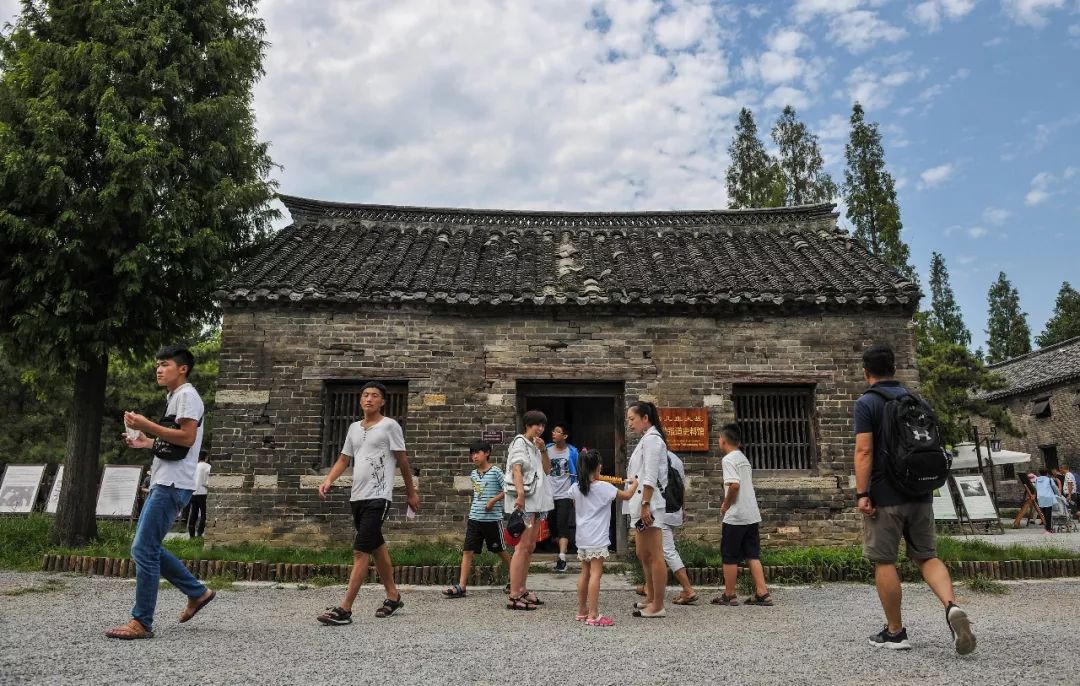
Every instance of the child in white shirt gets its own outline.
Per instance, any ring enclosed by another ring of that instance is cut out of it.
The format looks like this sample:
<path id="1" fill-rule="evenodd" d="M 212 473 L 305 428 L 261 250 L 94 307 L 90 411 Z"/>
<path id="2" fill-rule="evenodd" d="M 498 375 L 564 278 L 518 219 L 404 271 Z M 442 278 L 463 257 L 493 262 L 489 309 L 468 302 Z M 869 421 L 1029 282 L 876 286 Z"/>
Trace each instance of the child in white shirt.
<path id="1" fill-rule="evenodd" d="M 637 482 L 631 479 L 624 491 L 607 482 L 599 480 L 601 461 L 599 452 L 583 450 L 579 455 L 578 474 L 578 483 L 571 493 L 574 501 L 576 526 L 576 541 L 581 570 L 577 586 L 579 607 L 576 619 L 590 626 L 614 626 L 614 620 L 599 614 L 598 606 L 600 585 L 604 560 L 608 554 L 611 505 L 613 500 L 627 501 L 634 495 Z"/>

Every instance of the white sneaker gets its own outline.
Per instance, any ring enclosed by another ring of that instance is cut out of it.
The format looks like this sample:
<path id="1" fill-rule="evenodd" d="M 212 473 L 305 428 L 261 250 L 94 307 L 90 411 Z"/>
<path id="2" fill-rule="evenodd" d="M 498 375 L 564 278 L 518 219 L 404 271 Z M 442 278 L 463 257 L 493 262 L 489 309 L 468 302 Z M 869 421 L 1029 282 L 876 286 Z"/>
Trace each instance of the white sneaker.
<path id="1" fill-rule="evenodd" d="M 965 611 L 954 604 L 950 604 L 946 611 L 946 619 L 953 636 L 954 648 L 959 655 L 966 655 L 974 651 L 976 647 L 976 639 L 971 629 L 971 623 Z"/>

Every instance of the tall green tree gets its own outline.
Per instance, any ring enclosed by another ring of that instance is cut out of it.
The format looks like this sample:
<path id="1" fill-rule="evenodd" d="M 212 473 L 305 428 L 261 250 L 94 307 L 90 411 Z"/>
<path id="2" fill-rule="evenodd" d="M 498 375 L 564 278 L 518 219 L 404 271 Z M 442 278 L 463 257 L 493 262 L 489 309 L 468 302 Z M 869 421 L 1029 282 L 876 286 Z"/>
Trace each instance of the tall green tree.
<path id="1" fill-rule="evenodd" d="M 783 176 L 776 161 L 769 156 L 758 136 L 757 129 L 751 110 L 744 107 L 740 112 L 733 139 L 728 149 L 731 160 L 726 176 L 729 207 L 733 209 L 783 206 L 784 190 Z"/>
<path id="2" fill-rule="evenodd" d="M 987 370 L 984 364 L 964 346 L 952 342 L 944 341 L 929 344 L 918 351 L 917 360 L 921 383 L 920 392 L 938 415 L 943 436 L 947 443 L 954 444 L 961 441 L 969 440 L 967 425 L 971 416 L 985 417 L 1008 435 L 1021 435 L 1004 406 L 979 399 L 980 393 L 995 390 L 1003 386 L 1004 380 Z"/>
<path id="3" fill-rule="evenodd" d="M 17 361 L 69 375 L 72 385 L 63 491 L 53 536 L 63 545 L 80 545 L 97 535 L 94 510 L 100 440 L 110 353 L 134 360 L 215 316 L 211 294 L 230 273 L 239 255 L 270 228 L 272 187 L 267 146 L 257 140 L 251 90 L 262 73 L 266 29 L 256 13 L 256 0 L 25 0 L 12 30 L 0 39 L 0 253 L 5 257 L 0 280 L 0 329 Z"/>
<path id="4" fill-rule="evenodd" d="M 1062 285 L 1057 296 L 1053 313 L 1043 332 L 1036 337 L 1036 342 L 1039 347 L 1047 347 L 1080 335 L 1080 294 L 1066 281 Z"/>
<path id="5" fill-rule="evenodd" d="M 988 338 L 987 362 L 993 364 L 1031 352 L 1031 334 L 1025 314 L 1020 308 L 1018 292 L 1011 283 L 1004 272 L 1000 272 L 997 280 L 990 288 L 988 294 L 989 313 L 987 330 Z"/>
<path id="6" fill-rule="evenodd" d="M 846 166 L 843 190 L 847 207 L 846 216 L 855 228 L 855 236 L 865 244 L 870 252 L 915 282 L 915 271 L 909 262 L 910 255 L 908 247 L 901 237 L 902 227 L 894 179 L 885 167 L 884 152 L 877 123 L 866 123 L 861 103 L 855 102 L 852 110 L 849 140 L 845 147 Z"/>
<path id="7" fill-rule="evenodd" d="M 931 302 L 925 318 L 927 331 L 926 336 L 931 343 L 951 343 L 965 347 L 970 345 L 972 337 L 963 320 L 961 312 L 950 283 L 948 271 L 943 258 L 939 253 L 933 251 L 930 266 L 930 276 Z"/>
<path id="8" fill-rule="evenodd" d="M 837 186 L 823 168 L 824 163 L 818 144 L 818 140 L 797 117 L 795 110 L 791 105 L 785 107 L 772 129 L 771 136 L 774 142 L 779 148 L 779 165 L 784 177 L 784 205 L 814 204 L 829 201 L 837 195 Z"/>

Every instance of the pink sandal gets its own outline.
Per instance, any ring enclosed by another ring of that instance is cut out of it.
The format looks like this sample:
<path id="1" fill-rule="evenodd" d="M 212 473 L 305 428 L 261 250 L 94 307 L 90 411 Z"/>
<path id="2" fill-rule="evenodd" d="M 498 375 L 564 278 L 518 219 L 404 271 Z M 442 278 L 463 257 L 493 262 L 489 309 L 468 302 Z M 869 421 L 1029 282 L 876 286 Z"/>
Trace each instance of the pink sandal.
<path id="1" fill-rule="evenodd" d="M 588 626 L 607 627 L 614 626 L 615 622 L 611 618 L 601 615 L 594 619 L 586 619 L 584 623 Z"/>

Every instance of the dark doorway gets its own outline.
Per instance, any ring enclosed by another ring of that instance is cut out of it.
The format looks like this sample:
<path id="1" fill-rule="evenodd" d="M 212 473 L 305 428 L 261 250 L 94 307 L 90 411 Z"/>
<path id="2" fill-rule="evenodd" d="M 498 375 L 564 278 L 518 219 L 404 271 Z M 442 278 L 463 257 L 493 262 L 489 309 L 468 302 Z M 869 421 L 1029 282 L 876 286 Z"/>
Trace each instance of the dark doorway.
<path id="1" fill-rule="evenodd" d="M 1049 470 L 1057 469 L 1059 462 L 1057 451 L 1057 444 L 1051 445 L 1043 445 L 1039 447 L 1043 454 L 1043 462 L 1045 467 Z"/>
<path id="2" fill-rule="evenodd" d="M 626 469 L 624 411 L 624 388 L 622 383 L 552 382 L 519 382 L 517 390 L 517 411 L 519 420 L 527 410 L 541 410 L 549 419 L 544 436 L 545 441 L 551 441 L 551 430 L 554 423 L 563 422 L 569 425 L 570 443 L 579 449 L 587 448 L 600 451 L 603 475 L 621 476 Z M 612 519 L 612 546 L 622 553 L 622 546 L 616 543 L 626 538 L 619 535 L 617 523 L 622 522 L 615 509 Z M 554 550 L 553 544 L 546 542 L 538 546 L 538 551 L 549 552 Z"/>

